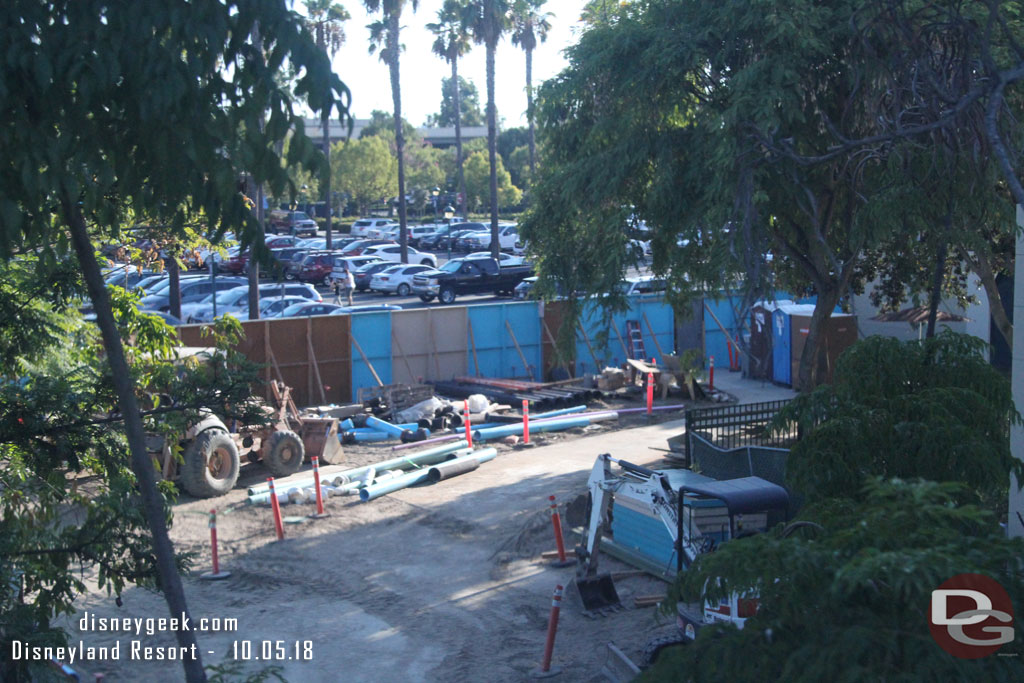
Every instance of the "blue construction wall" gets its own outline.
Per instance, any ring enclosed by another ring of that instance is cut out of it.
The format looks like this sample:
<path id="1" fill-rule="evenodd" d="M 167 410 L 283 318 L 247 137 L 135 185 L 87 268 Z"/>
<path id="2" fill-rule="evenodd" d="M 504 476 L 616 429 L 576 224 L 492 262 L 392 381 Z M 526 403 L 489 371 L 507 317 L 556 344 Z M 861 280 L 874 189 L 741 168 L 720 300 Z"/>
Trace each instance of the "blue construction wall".
<path id="1" fill-rule="evenodd" d="M 543 365 L 541 337 L 542 331 L 539 306 L 536 302 L 519 302 L 468 306 L 466 311 L 474 333 L 471 341 L 467 331 L 467 368 L 474 372 L 478 362 L 481 376 L 492 378 L 527 378 L 531 376 L 537 381 L 544 381 L 541 376 Z M 524 366 L 515 342 L 519 345 L 528 367 Z M 514 331 L 515 341 L 509 331 L 508 326 Z M 472 348 L 475 344 L 476 357 L 474 360 Z"/>
<path id="2" fill-rule="evenodd" d="M 674 352 L 674 315 L 671 307 L 658 296 L 638 295 L 630 298 L 630 307 L 628 311 L 612 314 L 609 318 L 599 305 L 591 304 L 586 307 L 582 315 L 581 324 L 586 331 L 586 338 L 578 328 L 576 334 L 576 361 L 577 375 L 598 372 L 606 365 L 621 366 L 629 356 L 623 348 L 624 341 L 628 349 L 629 342 L 626 331 L 626 320 L 639 321 L 647 360 L 659 357 L 658 349 L 667 354 Z"/>
<path id="3" fill-rule="evenodd" d="M 384 384 L 392 384 L 392 368 L 391 311 L 353 314 L 351 318 L 351 336 L 357 342 Z M 351 347 L 352 368 L 351 372 L 352 400 L 357 401 L 358 387 L 375 387 L 377 382 L 353 341 Z"/>

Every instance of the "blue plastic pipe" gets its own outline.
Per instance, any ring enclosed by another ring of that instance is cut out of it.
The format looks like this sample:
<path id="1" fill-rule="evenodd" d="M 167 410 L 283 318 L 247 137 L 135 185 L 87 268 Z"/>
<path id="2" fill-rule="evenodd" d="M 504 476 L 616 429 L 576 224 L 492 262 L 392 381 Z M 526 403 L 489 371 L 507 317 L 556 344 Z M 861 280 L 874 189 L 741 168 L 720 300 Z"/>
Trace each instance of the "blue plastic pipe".
<path id="1" fill-rule="evenodd" d="M 585 405 L 581 405 L 537 414 L 530 414 L 531 424 L 533 420 L 540 419 L 550 418 L 565 415 L 584 412 L 588 407 Z"/>
<path id="2" fill-rule="evenodd" d="M 372 416 L 366 418 L 366 427 L 388 434 L 394 438 L 399 438 L 403 432 L 403 428 L 380 419 Z"/>
<path id="3" fill-rule="evenodd" d="M 340 477 L 347 477 L 349 481 L 353 481 L 364 476 L 369 469 L 373 468 L 379 472 L 390 469 L 414 467 L 433 464 L 464 454 L 459 452 L 467 449 L 468 444 L 464 438 L 450 443 L 437 446 L 404 456 L 400 456 L 376 463 L 360 467 L 322 475 L 324 480 Z M 300 486 L 312 486 L 314 481 L 311 472 L 307 472 L 308 478 L 300 479 L 284 484 L 289 488 Z M 265 493 L 269 490 L 267 483 L 261 483 L 248 488 L 248 495 L 253 496 Z M 279 481 L 277 487 L 282 486 Z"/>
<path id="4" fill-rule="evenodd" d="M 371 431 L 367 432 L 350 432 L 356 442 L 367 442 L 384 441 L 392 438 L 392 435 L 379 431 Z"/>
<path id="5" fill-rule="evenodd" d="M 557 431 L 590 425 L 593 421 L 611 419 L 618 416 L 614 413 L 604 413 L 600 415 L 586 416 L 560 417 L 535 421 L 530 421 L 530 433 L 538 432 Z M 483 430 L 477 430 L 473 432 L 474 440 L 486 441 L 513 435 L 520 436 L 523 432 L 523 424 L 516 423 Z"/>
<path id="6" fill-rule="evenodd" d="M 388 481 L 363 488 L 359 491 L 360 498 L 363 502 L 367 502 L 392 492 L 406 488 L 424 481 L 429 477 L 429 468 L 423 468 Z M 485 462 L 494 458 L 498 452 L 493 448 L 487 448 L 468 453 L 464 457 L 479 459 L 480 462 Z"/>

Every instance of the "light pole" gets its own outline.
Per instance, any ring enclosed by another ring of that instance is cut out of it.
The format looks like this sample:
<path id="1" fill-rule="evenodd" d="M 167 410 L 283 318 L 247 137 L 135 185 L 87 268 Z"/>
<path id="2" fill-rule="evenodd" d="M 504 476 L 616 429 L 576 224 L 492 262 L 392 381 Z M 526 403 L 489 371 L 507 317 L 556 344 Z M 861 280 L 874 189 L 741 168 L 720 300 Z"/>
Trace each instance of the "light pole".
<path id="1" fill-rule="evenodd" d="M 447 260 L 451 261 L 451 220 L 456 210 L 450 205 L 446 205 L 444 209 L 444 216 L 447 221 Z"/>
<path id="2" fill-rule="evenodd" d="M 436 186 L 431 189 L 432 201 L 435 217 L 435 225 L 437 224 L 438 216 L 438 199 L 440 192 L 440 188 Z"/>

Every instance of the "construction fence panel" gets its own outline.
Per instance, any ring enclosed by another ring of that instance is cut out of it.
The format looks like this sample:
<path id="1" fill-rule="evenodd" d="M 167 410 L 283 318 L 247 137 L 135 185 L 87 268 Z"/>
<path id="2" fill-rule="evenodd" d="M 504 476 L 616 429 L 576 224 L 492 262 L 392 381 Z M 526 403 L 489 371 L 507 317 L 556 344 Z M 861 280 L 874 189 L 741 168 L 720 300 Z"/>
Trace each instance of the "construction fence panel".
<path id="1" fill-rule="evenodd" d="M 444 380 L 467 374 L 466 343 L 468 320 L 466 307 L 429 307 L 420 309 L 396 311 L 391 314 L 391 341 L 393 378 L 396 383 L 417 384 L 424 380 Z"/>
<path id="2" fill-rule="evenodd" d="M 473 373 L 492 378 L 531 378 L 540 380 L 544 363 L 541 314 L 536 302 L 507 303 L 479 305 L 467 307 L 469 328 L 466 334 L 466 365 Z M 470 338 L 469 329 L 473 332 Z"/>
<path id="3" fill-rule="evenodd" d="M 392 314 L 388 311 L 369 313 L 361 313 L 348 316 L 351 321 L 351 400 L 356 401 L 359 388 L 393 383 L 392 362 Z"/>
<path id="4" fill-rule="evenodd" d="M 749 310 L 745 320 L 738 320 L 736 316 L 738 308 L 742 305 L 742 296 L 721 296 L 717 298 L 704 298 L 704 347 L 705 359 L 714 357 L 717 368 L 729 368 L 729 354 L 726 334 L 722 330 L 723 326 L 734 340 L 749 333 Z M 771 301 L 793 300 L 793 295 L 783 291 L 779 291 L 766 298 Z M 816 297 L 795 300 L 798 303 L 815 303 Z M 747 367 L 747 359 L 740 353 L 739 360 L 741 367 Z"/>
<path id="5" fill-rule="evenodd" d="M 659 357 L 659 353 L 670 354 L 675 350 L 675 318 L 672 308 L 658 296 L 640 295 L 631 297 L 629 310 L 608 315 L 598 304 L 592 303 L 586 307 L 577 330 L 577 362 L 581 372 L 596 372 L 609 365 L 620 366 L 630 357 L 627 321 L 635 321 L 640 327 L 646 360 Z"/>

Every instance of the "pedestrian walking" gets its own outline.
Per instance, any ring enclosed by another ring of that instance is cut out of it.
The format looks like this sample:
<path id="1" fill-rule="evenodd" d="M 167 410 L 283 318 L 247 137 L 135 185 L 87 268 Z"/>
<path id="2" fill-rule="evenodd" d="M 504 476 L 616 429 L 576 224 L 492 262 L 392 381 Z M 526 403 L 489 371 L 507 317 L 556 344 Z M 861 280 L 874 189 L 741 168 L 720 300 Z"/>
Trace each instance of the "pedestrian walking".
<path id="1" fill-rule="evenodd" d="M 355 288 L 354 276 L 346 263 L 342 275 L 334 280 L 335 290 L 335 303 L 342 306 L 342 296 L 346 295 L 348 307 L 353 305 L 353 295 Z"/>

